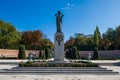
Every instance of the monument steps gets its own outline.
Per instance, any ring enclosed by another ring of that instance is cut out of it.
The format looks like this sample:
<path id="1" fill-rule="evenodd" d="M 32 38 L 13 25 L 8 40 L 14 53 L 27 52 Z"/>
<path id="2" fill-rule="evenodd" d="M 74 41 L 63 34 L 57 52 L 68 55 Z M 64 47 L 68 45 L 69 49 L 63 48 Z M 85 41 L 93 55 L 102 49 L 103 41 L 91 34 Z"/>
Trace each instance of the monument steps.
<path id="1" fill-rule="evenodd" d="M 4 70 L 0 71 L 0 74 L 9 74 L 7 73 L 12 74 L 101 74 L 104 75 L 102 74 L 107 75 L 120 74 L 118 72 L 114 72 L 111 70 L 107 70 L 106 68 L 96 67 L 87 67 L 89 68 L 85 67 L 72 67 L 74 68 L 70 67 L 15 67 L 17 68 L 7 69 L 2 69 Z"/>
<path id="2" fill-rule="evenodd" d="M 14 67 L 11 69 L 105 69 L 107 68 L 95 67 Z"/>

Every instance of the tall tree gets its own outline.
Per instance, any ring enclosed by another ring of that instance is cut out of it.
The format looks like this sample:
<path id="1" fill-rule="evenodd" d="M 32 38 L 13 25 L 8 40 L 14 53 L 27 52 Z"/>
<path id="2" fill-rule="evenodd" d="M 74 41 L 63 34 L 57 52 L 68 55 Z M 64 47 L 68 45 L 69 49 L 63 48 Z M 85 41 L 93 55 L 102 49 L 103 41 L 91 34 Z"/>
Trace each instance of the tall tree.
<path id="1" fill-rule="evenodd" d="M 106 34 L 103 34 L 102 36 L 102 40 L 100 41 L 100 45 L 98 45 L 102 48 L 100 49 L 106 50 L 110 47 L 108 46 L 111 46 L 111 41 L 107 38 Z"/>
<path id="2" fill-rule="evenodd" d="M 70 37 L 70 38 L 67 42 L 66 40 L 65 47 L 66 48 L 70 46 L 73 46 L 75 41 L 76 40 L 72 37 Z"/>
<path id="3" fill-rule="evenodd" d="M 18 43 L 19 39 L 19 37 L 18 33 L 16 29 L 12 24 L 5 22 L 1 20 L 0 21 L 0 48 L 7 48 L 7 47 L 16 43 Z"/>
<path id="4" fill-rule="evenodd" d="M 23 44 L 25 44 L 27 48 L 25 49 L 32 49 L 36 50 L 42 48 L 43 50 L 43 48 L 48 46 L 49 47 L 53 48 L 53 44 L 49 39 L 45 38 L 43 40 L 43 34 L 40 30 L 37 30 L 33 31 L 28 31 L 24 32 L 21 38 L 21 39 L 20 43 Z"/>
<path id="5" fill-rule="evenodd" d="M 93 38 L 95 46 L 95 47 L 99 47 L 99 43 L 101 40 L 101 36 L 98 26 L 96 26 L 96 31 L 95 29 Z"/>
<path id="6" fill-rule="evenodd" d="M 120 27 L 119 25 L 116 29 L 116 38 L 115 36 L 116 44 L 116 49 L 120 49 Z"/>
<path id="7" fill-rule="evenodd" d="M 101 46 L 103 44 L 105 45 L 103 45 L 104 49 L 111 49 L 109 50 L 114 49 L 115 49 L 115 45 L 116 47 L 115 42 L 116 44 L 115 38 L 116 34 L 116 30 L 115 30 L 112 28 L 108 28 L 106 32 L 105 32 L 102 37 Z"/>
<path id="8" fill-rule="evenodd" d="M 37 30 L 33 31 L 28 31 L 24 32 L 21 39 L 21 43 L 28 45 L 38 45 L 39 44 L 41 39 L 42 39 L 42 32 L 40 30 Z"/>

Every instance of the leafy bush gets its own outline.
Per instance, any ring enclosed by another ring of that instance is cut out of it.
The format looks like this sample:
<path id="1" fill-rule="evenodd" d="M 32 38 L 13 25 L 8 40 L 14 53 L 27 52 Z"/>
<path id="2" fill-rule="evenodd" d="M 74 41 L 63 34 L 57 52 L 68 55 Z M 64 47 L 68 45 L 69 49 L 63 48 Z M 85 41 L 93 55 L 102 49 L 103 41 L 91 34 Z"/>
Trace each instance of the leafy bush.
<path id="1" fill-rule="evenodd" d="M 27 62 L 22 62 L 18 65 L 21 67 L 98 67 L 100 65 L 92 63 L 91 62 L 85 63 L 55 63 L 49 64 L 45 62 L 34 62 L 31 61 Z"/>
<path id="2" fill-rule="evenodd" d="M 71 45 L 68 49 L 68 51 L 66 51 L 66 58 L 69 59 L 79 59 L 79 54 L 77 48 L 78 47 L 72 46 Z"/>
<path id="3" fill-rule="evenodd" d="M 95 48 L 94 51 L 93 58 L 94 60 L 98 60 L 99 59 L 98 48 Z"/>
<path id="4" fill-rule="evenodd" d="M 21 59 L 25 59 L 26 58 L 25 49 L 25 45 L 20 45 L 19 47 L 19 51 L 18 58 Z"/>
<path id="5" fill-rule="evenodd" d="M 49 56 L 48 56 L 50 52 L 49 48 L 46 48 L 45 51 L 45 57 L 47 60 Z"/>

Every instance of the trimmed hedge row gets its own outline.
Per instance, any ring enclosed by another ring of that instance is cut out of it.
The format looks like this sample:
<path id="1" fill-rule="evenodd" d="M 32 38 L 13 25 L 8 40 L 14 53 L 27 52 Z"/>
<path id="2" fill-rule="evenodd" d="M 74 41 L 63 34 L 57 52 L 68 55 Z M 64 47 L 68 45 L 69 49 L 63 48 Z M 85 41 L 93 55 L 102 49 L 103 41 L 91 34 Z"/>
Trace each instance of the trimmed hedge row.
<path id="1" fill-rule="evenodd" d="M 51 64 L 43 62 L 35 62 L 29 61 L 27 62 L 21 62 L 19 65 L 19 67 L 98 67 L 100 65 L 92 63 L 91 62 L 81 63 L 59 63 L 53 64 L 55 63 Z"/>

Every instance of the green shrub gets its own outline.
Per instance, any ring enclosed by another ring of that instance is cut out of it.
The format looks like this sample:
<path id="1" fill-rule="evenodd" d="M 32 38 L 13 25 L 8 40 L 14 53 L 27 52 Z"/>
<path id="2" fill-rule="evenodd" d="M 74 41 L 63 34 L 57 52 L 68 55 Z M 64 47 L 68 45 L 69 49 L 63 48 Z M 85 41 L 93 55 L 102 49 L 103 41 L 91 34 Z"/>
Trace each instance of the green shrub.
<path id="1" fill-rule="evenodd" d="M 93 58 L 94 60 L 98 60 L 99 59 L 98 48 L 95 48 L 94 51 Z"/>
<path id="2" fill-rule="evenodd" d="M 21 59 L 25 59 L 26 57 L 25 50 L 25 46 L 24 45 L 20 45 L 19 48 L 18 58 Z"/>
<path id="3" fill-rule="evenodd" d="M 45 51 L 45 58 L 47 59 L 52 57 L 52 56 L 51 52 L 49 48 L 46 48 Z"/>
<path id="4" fill-rule="evenodd" d="M 41 56 L 42 58 L 42 51 L 39 51 L 39 58 L 42 59 Z"/>
<path id="5" fill-rule="evenodd" d="M 64 63 L 66 64 L 62 63 L 57 63 L 49 64 L 45 62 L 35 62 L 30 61 L 26 62 L 22 62 L 18 65 L 21 67 L 98 67 L 98 64 L 90 63 L 92 62 L 84 63 Z"/>
<path id="6" fill-rule="evenodd" d="M 25 65 L 26 63 L 22 61 L 19 65 L 21 67 L 25 67 Z"/>

